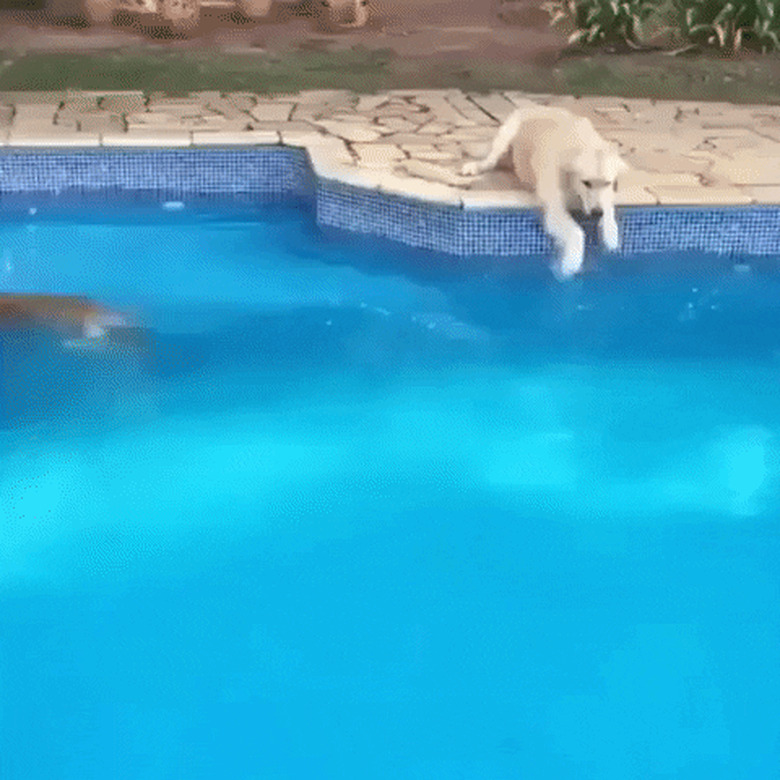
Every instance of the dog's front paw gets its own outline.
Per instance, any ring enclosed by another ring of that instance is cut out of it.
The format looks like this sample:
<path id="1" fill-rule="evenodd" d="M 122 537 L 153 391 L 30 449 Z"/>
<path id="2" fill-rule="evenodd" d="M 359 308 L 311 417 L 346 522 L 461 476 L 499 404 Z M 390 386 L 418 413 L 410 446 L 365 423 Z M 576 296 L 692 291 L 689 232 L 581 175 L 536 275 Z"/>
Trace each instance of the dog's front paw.
<path id="1" fill-rule="evenodd" d="M 602 240 L 606 248 L 611 252 L 617 251 L 619 247 L 619 240 L 618 227 L 615 220 L 602 220 L 601 227 Z"/>
<path id="2" fill-rule="evenodd" d="M 561 255 L 559 263 L 553 269 L 557 278 L 561 280 L 569 279 L 578 273 L 582 268 L 584 261 L 584 248 L 585 240 L 584 233 L 580 230 L 568 239 Z"/>
<path id="3" fill-rule="evenodd" d="M 464 164 L 461 169 L 461 175 L 468 176 L 477 176 L 480 172 L 479 162 L 473 161 Z"/>

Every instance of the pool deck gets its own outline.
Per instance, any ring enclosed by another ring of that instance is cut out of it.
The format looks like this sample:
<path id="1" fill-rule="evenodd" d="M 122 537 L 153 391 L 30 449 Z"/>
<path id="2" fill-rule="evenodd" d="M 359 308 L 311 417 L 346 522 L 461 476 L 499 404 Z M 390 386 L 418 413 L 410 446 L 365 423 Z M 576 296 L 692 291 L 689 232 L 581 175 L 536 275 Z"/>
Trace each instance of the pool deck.
<path id="1" fill-rule="evenodd" d="M 780 106 L 596 97 L 580 98 L 504 91 L 481 95 L 452 90 L 421 90 L 409 89 L 362 96 L 346 91 L 313 91 L 269 97 L 248 93 L 197 92 L 182 98 L 136 91 L 0 92 L 0 148 L 193 147 L 280 145 L 307 148 L 316 174 L 321 178 L 388 193 L 470 209 L 527 208 L 536 205 L 532 195 L 517 188 L 510 171 L 497 171 L 472 179 L 457 174 L 463 161 L 484 156 L 500 122 L 517 106 L 533 103 L 564 107 L 589 118 L 603 136 L 616 142 L 633 169 L 622 179 L 616 202 L 622 206 L 718 206 L 780 203 Z"/>

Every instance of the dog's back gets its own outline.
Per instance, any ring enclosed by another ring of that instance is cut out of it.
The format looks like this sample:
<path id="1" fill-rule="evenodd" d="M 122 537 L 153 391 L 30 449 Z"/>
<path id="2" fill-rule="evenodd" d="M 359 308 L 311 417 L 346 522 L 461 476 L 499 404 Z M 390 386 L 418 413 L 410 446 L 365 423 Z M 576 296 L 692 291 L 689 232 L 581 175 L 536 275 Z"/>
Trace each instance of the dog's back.
<path id="1" fill-rule="evenodd" d="M 509 154 L 513 171 L 522 187 L 532 190 L 536 190 L 537 182 L 532 163 L 532 155 L 551 143 L 551 137 L 560 133 L 560 126 L 555 117 L 547 116 L 532 116 L 527 118 L 523 118 L 510 145 Z"/>

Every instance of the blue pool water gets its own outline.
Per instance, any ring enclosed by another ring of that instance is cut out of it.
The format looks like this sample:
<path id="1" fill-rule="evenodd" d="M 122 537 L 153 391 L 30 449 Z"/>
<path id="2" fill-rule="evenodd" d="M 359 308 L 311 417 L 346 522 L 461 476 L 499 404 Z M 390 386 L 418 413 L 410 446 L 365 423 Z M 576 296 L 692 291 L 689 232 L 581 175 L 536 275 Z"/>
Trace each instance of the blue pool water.
<path id="1" fill-rule="evenodd" d="M 518 778 L 777 778 L 780 765 L 780 268 L 775 258 L 748 266 L 733 258 L 600 258 L 599 270 L 569 285 L 556 285 L 535 260 L 458 261 L 365 239 L 320 235 L 307 214 L 292 207 L 270 207 L 261 214 L 169 212 L 7 215 L 0 224 L 0 275 L 5 292 L 80 293 L 136 312 L 145 329 L 104 350 L 65 349 L 59 335 L 0 331 L 0 776 L 3 780 L 369 778 L 383 779 Z"/>

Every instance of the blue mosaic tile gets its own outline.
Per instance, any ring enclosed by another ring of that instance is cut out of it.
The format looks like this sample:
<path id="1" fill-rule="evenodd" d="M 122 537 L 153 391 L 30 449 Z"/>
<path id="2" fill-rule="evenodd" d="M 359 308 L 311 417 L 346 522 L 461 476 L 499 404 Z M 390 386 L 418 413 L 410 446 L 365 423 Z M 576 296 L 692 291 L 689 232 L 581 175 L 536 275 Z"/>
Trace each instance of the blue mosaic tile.
<path id="1" fill-rule="evenodd" d="M 334 227 L 378 235 L 416 247 L 435 250 L 457 255 L 523 256 L 548 255 L 554 251 L 553 242 L 544 231 L 539 213 L 535 210 L 468 210 L 450 206 L 438 206 L 330 182 L 321 182 L 316 186 L 317 222 Z M 725 254 L 780 255 L 780 207 L 770 206 L 676 207 L 647 206 L 618 209 L 623 254 L 637 254 L 681 250 L 693 250 Z M 585 230 L 587 247 L 593 248 L 599 245 L 596 219 L 579 216 L 578 220 Z"/>
<path id="2" fill-rule="evenodd" d="M 552 251 L 552 242 L 542 230 L 538 215 L 533 211 L 510 211 L 470 212 L 456 207 L 427 203 L 331 182 L 319 182 L 317 188 L 317 220 L 322 224 L 381 236 L 417 247 L 459 255 L 484 254 L 496 255 L 513 254 L 536 254 Z"/>
<path id="3" fill-rule="evenodd" d="M 293 195 L 311 191 L 313 179 L 305 150 L 275 147 L 250 149 L 145 149 L 57 151 L 6 149 L 0 153 L 0 193 L 93 191 L 97 190 L 154 191 L 183 195 L 190 193 L 221 195 L 235 195 L 247 193 Z"/>
<path id="4" fill-rule="evenodd" d="M 619 220 L 622 231 L 622 248 L 625 253 L 641 253 L 692 249 L 716 253 L 764 255 L 780 254 L 780 208 L 773 206 L 733 206 L 729 207 L 648 207 L 623 209 Z"/>

